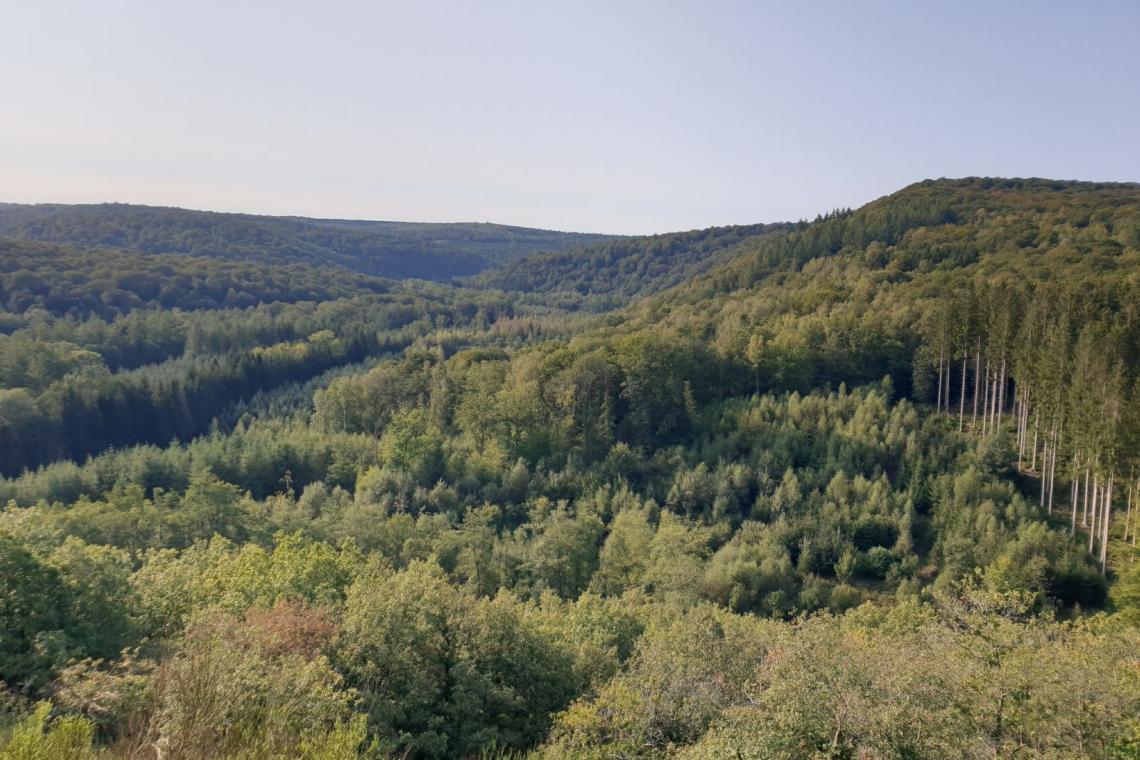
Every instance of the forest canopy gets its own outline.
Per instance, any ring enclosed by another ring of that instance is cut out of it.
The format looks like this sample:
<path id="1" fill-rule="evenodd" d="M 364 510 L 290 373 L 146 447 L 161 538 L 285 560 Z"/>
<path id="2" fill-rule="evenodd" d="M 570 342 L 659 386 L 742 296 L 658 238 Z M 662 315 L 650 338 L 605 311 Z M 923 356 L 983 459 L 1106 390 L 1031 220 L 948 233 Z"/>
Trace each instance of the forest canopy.
<path id="1" fill-rule="evenodd" d="M 196 758 L 1127 758 L 1140 754 L 1140 295 L 1140 185 L 972 178 L 921 182 L 855 210 L 838 210 L 809 221 L 599 241 L 558 238 L 565 251 L 521 254 L 552 239 L 480 226 L 457 252 L 496 263 L 473 279 L 431 283 L 372 268 L 364 237 L 426 233 L 409 225 L 193 216 L 119 206 L 2 209 L 0 285 L 0 758 Z M 409 248 L 417 268 L 439 263 Z"/>

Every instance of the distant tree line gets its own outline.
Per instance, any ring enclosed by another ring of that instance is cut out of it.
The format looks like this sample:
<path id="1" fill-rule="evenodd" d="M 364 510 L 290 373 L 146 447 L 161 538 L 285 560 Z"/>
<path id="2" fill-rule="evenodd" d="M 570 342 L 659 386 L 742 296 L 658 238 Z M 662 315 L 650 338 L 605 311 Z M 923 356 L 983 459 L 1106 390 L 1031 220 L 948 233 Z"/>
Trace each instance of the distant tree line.
<path id="1" fill-rule="evenodd" d="M 605 240 L 606 235 L 560 232 L 491 224 L 455 223 L 426 224 L 259 216 L 120 204 L 71 205 L 28 205 L 0 204 L 0 237 L 81 247 L 122 249 L 146 254 L 191 256 L 221 262 L 289 267 L 298 264 L 398 279 L 411 278 L 441 281 L 472 275 L 496 263 L 536 251 L 548 251 Z"/>

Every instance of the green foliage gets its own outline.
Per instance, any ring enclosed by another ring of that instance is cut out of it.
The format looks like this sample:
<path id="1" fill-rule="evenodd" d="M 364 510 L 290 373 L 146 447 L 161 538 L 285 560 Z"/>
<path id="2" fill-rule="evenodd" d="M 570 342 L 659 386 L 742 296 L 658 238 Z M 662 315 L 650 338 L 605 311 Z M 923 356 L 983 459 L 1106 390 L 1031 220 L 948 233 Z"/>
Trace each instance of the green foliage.
<path id="1" fill-rule="evenodd" d="M 1002 756 L 1014 751 L 1032 757 L 1125 755 L 1135 740 L 1136 723 L 1129 716 L 1140 696 L 1135 684 L 1135 631 L 1111 631 L 1097 625 L 1072 625 L 1022 617 L 1026 598 L 967 589 L 940 598 L 934 607 L 901 606 L 886 613 L 865 607 L 842 618 L 823 616 L 788 624 L 761 625 L 742 618 L 718 618 L 696 611 L 665 629 L 649 631 L 627 672 L 611 681 L 593 699 L 580 701 L 559 717 L 546 756 L 722 758 L 911 757 L 953 758 Z"/>
<path id="2" fill-rule="evenodd" d="M 650 547 L 656 533 L 650 522 L 649 509 L 640 507 L 635 500 L 634 504 L 625 507 L 614 516 L 599 555 L 599 567 L 593 578 L 593 587 L 602 594 L 618 595 L 626 589 L 641 588 L 648 567 Z"/>
<path id="3" fill-rule="evenodd" d="M 244 623 L 228 617 L 207 617 L 189 629 L 179 655 L 168 663 L 155 684 L 157 705 L 153 721 L 164 756 L 186 758 L 225 756 L 237 751 L 254 751 L 269 756 L 289 754 L 295 746 L 335 729 L 349 719 L 350 694 L 339 688 L 340 680 L 319 653 L 334 629 L 319 616 L 300 608 L 278 607 L 270 612 L 249 615 Z"/>
<path id="4" fill-rule="evenodd" d="M 544 294 L 543 302 L 600 310 L 622 305 L 630 299 L 664 290 L 732 257 L 739 247 L 788 230 L 791 224 L 759 224 L 616 240 L 561 251 L 530 254 L 484 272 L 472 279 L 475 284 L 502 290 Z"/>
<path id="5" fill-rule="evenodd" d="M 6 243 L 0 284 L 0 471 L 0 663 L 5 710 L 22 719 L 35 699 L 50 699 L 59 718 L 44 708 L 0 739 L 37 758 L 57 743 L 114 757 L 564 757 L 1131 757 L 1138 745 L 1135 519 L 1126 506 L 1139 438 L 1136 187 L 1035 181 L 960 180 L 923 183 L 864 207 L 781 229 L 737 228 L 604 243 L 571 256 L 539 254 L 492 275 L 530 294 L 416 282 L 390 283 L 349 271 L 392 264 L 368 239 L 424 244 L 423 233 L 471 234 L 453 256 L 512 258 L 520 247 L 491 252 L 503 230 L 275 220 L 120 208 L 0 210 L 26 236 L 140 250 L 72 250 L 36 243 Z M 1084 470 L 1099 488 L 1093 539 L 1107 550 L 1101 567 L 1066 487 Z M 689 281 L 613 314 L 569 319 L 563 308 L 595 309 L 685 278 Z M 1056 464 L 1056 498 L 1046 496 L 1043 460 Z"/>
<path id="6" fill-rule="evenodd" d="M 0 602 L 0 676 L 9 684 L 22 685 L 33 679 L 42 678 L 44 669 L 53 665 L 59 658 L 62 645 L 59 633 L 67 618 L 67 597 L 63 589 L 59 571 L 43 562 L 11 535 L 0 533 L 0 576 L 5 580 Z"/>
<path id="7" fill-rule="evenodd" d="M 799 586 L 788 549 L 768 526 L 757 523 L 745 523 L 732 539 L 713 555 L 704 576 L 702 593 L 709 599 L 737 612 L 759 612 L 778 617 L 789 611 L 796 600 Z"/>
<path id="8" fill-rule="evenodd" d="M 271 552 L 253 543 L 239 548 L 222 538 L 196 543 L 180 553 L 169 550 L 153 551 L 146 555 L 146 563 L 130 578 L 147 631 L 172 633 L 177 631 L 199 612 L 212 607 L 240 615 L 253 606 L 270 607 L 279 602 L 296 602 L 323 607 L 341 604 L 361 565 L 363 559 L 351 544 L 340 550 L 325 543 L 318 543 L 296 534 L 278 534 Z"/>
<path id="9" fill-rule="evenodd" d="M 90 545 L 75 537 L 69 537 L 47 559 L 47 563 L 57 569 L 69 603 L 66 622 L 69 646 L 92 657 L 109 657 L 117 655 L 122 648 L 133 642 L 136 634 L 136 601 L 131 592 L 130 583 L 133 566 L 127 552 L 108 546 Z"/>
<path id="10" fill-rule="evenodd" d="M 381 436 L 379 444 L 379 458 L 382 465 L 397 471 L 406 473 L 421 485 L 428 485 L 435 482 L 442 473 L 442 432 L 432 424 L 425 411 L 417 409 L 402 412 L 393 417 Z"/>
<path id="11" fill-rule="evenodd" d="M 478 600 L 447 584 L 439 570 L 418 562 L 395 574 L 377 568 L 362 576 L 349 591 L 343 627 L 336 645 L 338 665 L 350 686 L 358 690 L 373 730 L 384 748 L 429 757 L 465 756 L 488 748 L 524 748 L 544 735 L 549 715 L 570 700 L 574 680 L 571 659 L 533 626 L 509 596 Z"/>
<path id="12" fill-rule="evenodd" d="M 40 702 L 30 716 L 12 729 L 6 739 L 0 739 L 0 760 L 59 760 L 63 758 L 70 760 L 93 760 L 100 756 L 92 746 L 93 730 L 91 724 L 82 718 L 64 717 L 54 720 L 50 719 L 52 707 L 49 702 Z"/>
<path id="13" fill-rule="evenodd" d="M 756 619 L 733 616 L 705 607 L 698 607 L 673 620 L 666 616 L 659 627 L 648 630 L 626 668 L 602 687 L 595 698 L 579 700 L 560 716 L 552 732 L 551 756 L 614 757 L 652 757 L 662 755 L 671 747 L 697 740 L 726 705 L 746 699 L 746 684 L 750 674 L 750 664 L 764 657 L 767 638 L 775 632 Z"/>
<path id="14" fill-rule="evenodd" d="M 1 204 L 0 209 L 0 237 L 32 239 L 87 247 L 128 249 L 167 258 L 179 253 L 206 260 L 251 261 L 280 267 L 295 263 L 315 264 L 388 277 L 444 280 L 474 273 L 499 260 L 507 260 L 533 251 L 549 251 L 604 239 L 602 235 L 567 233 L 490 224 L 427 224 L 257 216 L 118 204 L 80 205 L 27 205 Z M 156 287 L 144 277 L 121 275 L 116 282 L 127 291 Z"/>

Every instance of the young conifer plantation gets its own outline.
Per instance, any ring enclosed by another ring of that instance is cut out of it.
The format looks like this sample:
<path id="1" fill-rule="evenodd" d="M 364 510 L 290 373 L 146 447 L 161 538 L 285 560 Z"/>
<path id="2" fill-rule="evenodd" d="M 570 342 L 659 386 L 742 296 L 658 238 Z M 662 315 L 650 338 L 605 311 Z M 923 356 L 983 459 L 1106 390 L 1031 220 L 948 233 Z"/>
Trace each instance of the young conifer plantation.
<path id="1" fill-rule="evenodd" d="M 333 760 L 397 758 L 854 759 L 1140 758 L 1140 185 L 974 178 L 920 182 L 864 206 L 804 221 L 618 239 L 479 225 L 391 225 L 202 214 L 146 207 L 0 206 L 0 760 Z"/>

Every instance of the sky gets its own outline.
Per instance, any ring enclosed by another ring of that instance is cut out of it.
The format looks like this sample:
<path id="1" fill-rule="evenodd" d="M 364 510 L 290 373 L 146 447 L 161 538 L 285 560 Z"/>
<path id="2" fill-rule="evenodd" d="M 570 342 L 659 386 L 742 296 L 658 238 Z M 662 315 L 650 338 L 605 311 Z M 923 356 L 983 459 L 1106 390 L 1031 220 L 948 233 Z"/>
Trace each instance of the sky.
<path id="1" fill-rule="evenodd" d="M 113 201 L 256 213 L 418 221 L 488 221 L 557 229 L 618 233 L 649 233 L 730 224 L 808 218 L 837 207 L 855 207 L 924 178 L 982 175 L 1140 181 L 1140 2 L 729 2 L 703 1 L 349 2 L 109 0 L 2 0 L 0 43 L 0 201 L 77 203 Z"/>

